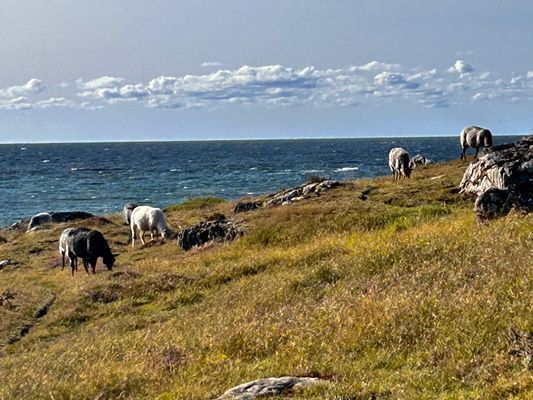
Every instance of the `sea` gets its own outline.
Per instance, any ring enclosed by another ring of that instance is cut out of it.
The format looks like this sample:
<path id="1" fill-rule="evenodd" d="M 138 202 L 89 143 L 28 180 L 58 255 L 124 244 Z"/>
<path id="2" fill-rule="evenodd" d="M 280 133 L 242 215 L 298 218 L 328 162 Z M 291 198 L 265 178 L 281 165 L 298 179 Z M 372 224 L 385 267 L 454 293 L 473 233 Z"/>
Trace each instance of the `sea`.
<path id="1" fill-rule="evenodd" d="M 303 183 L 313 175 L 344 181 L 390 174 L 387 163 L 389 149 L 403 146 L 411 156 L 419 153 L 437 163 L 458 158 L 461 152 L 458 137 L 417 137 L 413 138 L 375 138 L 213 141 L 81 143 L 25 144 L 0 144 L 0 195 L 4 203 L 0 210 L 0 227 L 12 224 L 23 217 L 46 211 L 83 211 L 99 214 L 119 212 L 125 203 L 132 202 L 162 207 L 196 197 L 216 197 L 231 199 L 268 193 Z M 494 138 L 494 144 L 506 143 L 518 138 L 499 136 Z"/>

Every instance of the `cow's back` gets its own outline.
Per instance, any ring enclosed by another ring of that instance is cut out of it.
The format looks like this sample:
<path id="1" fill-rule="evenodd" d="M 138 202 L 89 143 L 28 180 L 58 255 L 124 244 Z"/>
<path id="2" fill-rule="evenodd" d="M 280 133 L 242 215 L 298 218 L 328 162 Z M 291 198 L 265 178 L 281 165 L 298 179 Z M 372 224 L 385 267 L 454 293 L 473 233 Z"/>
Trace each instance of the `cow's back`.
<path id="1" fill-rule="evenodd" d="M 467 145 L 474 147 L 485 144 L 485 139 L 487 136 L 490 137 L 490 143 L 492 143 L 492 137 L 491 132 L 487 129 L 477 126 L 470 126 L 464 128 L 461 133 L 460 139 L 462 147 L 464 147 Z"/>
<path id="2" fill-rule="evenodd" d="M 87 233 L 87 250 L 90 255 L 94 257 L 107 257 L 111 255 L 111 251 L 109 246 L 106 240 L 101 232 L 97 230 L 92 230 Z"/>

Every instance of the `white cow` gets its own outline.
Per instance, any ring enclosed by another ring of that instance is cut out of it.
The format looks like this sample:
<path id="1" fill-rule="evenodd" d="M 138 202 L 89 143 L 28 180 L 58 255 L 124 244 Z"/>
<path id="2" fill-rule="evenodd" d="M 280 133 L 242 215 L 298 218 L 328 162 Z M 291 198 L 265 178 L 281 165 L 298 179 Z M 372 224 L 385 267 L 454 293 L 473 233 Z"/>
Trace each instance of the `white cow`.
<path id="1" fill-rule="evenodd" d="M 144 235 L 146 232 L 150 232 L 152 243 L 154 240 L 154 234 L 159 235 L 163 238 L 171 239 L 174 235 L 173 231 L 167 226 L 163 212 L 159 208 L 155 208 L 150 206 L 138 206 L 131 211 L 130 222 L 132 245 L 134 248 L 137 230 L 140 232 L 140 239 L 143 245 L 145 244 L 144 239 Z"/>

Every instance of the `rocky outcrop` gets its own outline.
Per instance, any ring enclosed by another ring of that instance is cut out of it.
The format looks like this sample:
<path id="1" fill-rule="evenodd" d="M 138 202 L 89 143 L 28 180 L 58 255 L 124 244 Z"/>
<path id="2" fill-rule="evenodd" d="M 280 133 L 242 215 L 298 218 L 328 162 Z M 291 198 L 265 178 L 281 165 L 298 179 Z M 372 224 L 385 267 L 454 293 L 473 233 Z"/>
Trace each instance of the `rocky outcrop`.
<path id="1" fill-rule="evenodd" d="M 29 222 L 27 229 L 29 231 L 35 230 L 35 228 L 36 228 L 47 223 L 51 223 L 52 221 L 52 217 L 50 213 L 44 212 L 32 216 Z"/>
<path id="2" fill-rule="evenodd" d="M 74 211 L 72 212 L 45 212 L 37 214 L 31 217 L 27 226 L 27 231 L 33 231 L 38 230 L 43 225 L 47 223 L 59 223 L 85 219 L 92 218 L 94 217 L 94 215 L 86 212 L 78 211 Z M 19 223 L 21 224 L 17 223 L 11 226 L 14 228 L 23 223 L 24 219 Z"/>
<path id="3" fill-rule="evenodd" d="M 237 203 L 234 209 L 234 213 L 237 213 L 246 212 L 258 209 L 262 207 L 263 203 L 260 201 L 245 201 Z"/>
<path id="4" fill-rule="evenodd" d="M 315 182 L 309 182 L 299 186 L 290 189 L 286 189 L 267 196 L 265 200 L 251 201 L 244 201 L 237 203 L 234 209 L 235 213 L 245 212 L 255 210 L 267 206 L 272 206 L 287 205 L 299 201 L 313 197 L 315 197 L 328 190 L 341 185 L 341 182 L 330 180 L 322 180 Z"/>
<path id="5" fill-rule="evenodd" d="M 416 154 L 415 156 L 411 158 L 409 165 L 411 169 L 414 169 L 419 166 L 424 165 L 430 164 L 433 162 L 420 154 Z"/>
<path id="6" fill-rule="evenodd" d="M 216 399 L 218 400 L 251 400 L 258 397 L 286 395 L 295 390 L 326 382 L 318 378 L 308 377 L 295 377 L 285 376 L 287 377 L 271 378 L 265 378 L 242 384 L 231 389 L 226 392 L 221 396 Z"/>
<path id="7" fill-rule="evenodd" d="M 312 197 L 315 197 L 328 190 L 342 185 L 339 181 L 325 180 L 320 182 L 308 183 L 294 188 L 281 191 L 270 196 L 265 200 L 264 204 L 267 206 L 271 206 L 286 205 Z"/>
<path id="8" fill-rule="evenodd" d="M 478 160 L 469 165 L 460 184 L 461 192 L 476 194 L 478 197 L 475 204 L 475 211 L 481 219 L 487 219 L 506 214 L 510 209 L 515 208 L 527 211 L 533 211 L 533 136 L 527 136 L 514 143 L 497 146 L 487 149 L 486 154 Z"/>
<path id="9" fill-rule="evenodd" d="M 218 242 L 232 241 L 243 233 L 234 223 L 228 220 L 222 215 L 221 215 L 216 218 L 202 222 L 195 226 L 186 229 L 179 233 L 177 241 L 178 245 L 184 250 L 189 250 L 194 247 L 202 246 L 206 243 L 215 241 Z"/>

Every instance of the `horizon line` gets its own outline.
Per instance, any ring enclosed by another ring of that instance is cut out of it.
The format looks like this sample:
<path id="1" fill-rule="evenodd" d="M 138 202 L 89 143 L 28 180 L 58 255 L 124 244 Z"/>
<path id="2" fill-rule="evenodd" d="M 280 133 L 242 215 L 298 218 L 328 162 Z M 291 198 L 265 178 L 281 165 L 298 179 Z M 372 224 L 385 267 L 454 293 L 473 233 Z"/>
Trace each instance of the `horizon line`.
<path id="1" fill-rule="evenodd" d="M 402 139 L 425 138 L 441 138 L 458 137 L 459 135 L 447 135 L 424 135 L 402 136 L 368 136 L 346 137 L 302 137 L 256 138 L 228 138 L 186 139 L 158 140 L 146 140 L 142 139 L 138 140 L 122 140 L 96 141 L 92 140 L 84 141 L 39 141 L 17 142 L 0 142 L 0 145 L 13 145 L 46 144 L 103 144 L 107 143 L 111 144 L 118 143 L 164 143 L 187 142 L 214 142 L 223 141 L 227 142 L 248 141 L 274 141 L 285 140 L 289 141 L 308 140 L 332 140 L 355 139 Z M 496 136 L 517 136 L 532 135 L 529 131 L 528 133 L 513 133 L 498 135 Z"/>

